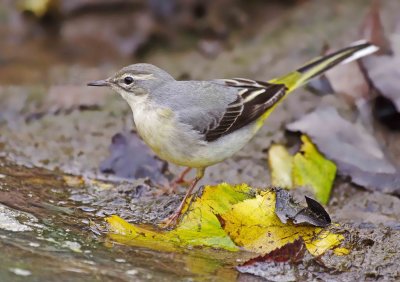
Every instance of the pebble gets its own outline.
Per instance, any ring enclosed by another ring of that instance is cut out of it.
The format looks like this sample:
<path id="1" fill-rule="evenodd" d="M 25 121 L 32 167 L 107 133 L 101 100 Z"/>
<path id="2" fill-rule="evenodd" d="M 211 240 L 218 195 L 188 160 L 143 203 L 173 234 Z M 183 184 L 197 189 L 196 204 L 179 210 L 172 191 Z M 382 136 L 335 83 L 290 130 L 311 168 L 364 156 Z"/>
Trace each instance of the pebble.
<path id="1" fill-rule="evenodd" d="M 125 272 L 128 276 L 129 275 L 133 276 L 138 274 L 139 272 L 139 271 L 135 269 L 130 269 L 132 270 L 128 270 Z"/>
<path id="2" fill-rule="evenodd" d="M 21 276 L 30 276 L 32 274 L 31 271 L 23 269 L 17 268 L 10 268 L 9 270 L 15 274 Z"/>
<path id="3" fill-rule="evenodd" d="M 121 258 L 117 258 L 116 260 L 115 258 L 115 261 L 121 263 L 125 263 L 126 261 L 126 260 Z"/>

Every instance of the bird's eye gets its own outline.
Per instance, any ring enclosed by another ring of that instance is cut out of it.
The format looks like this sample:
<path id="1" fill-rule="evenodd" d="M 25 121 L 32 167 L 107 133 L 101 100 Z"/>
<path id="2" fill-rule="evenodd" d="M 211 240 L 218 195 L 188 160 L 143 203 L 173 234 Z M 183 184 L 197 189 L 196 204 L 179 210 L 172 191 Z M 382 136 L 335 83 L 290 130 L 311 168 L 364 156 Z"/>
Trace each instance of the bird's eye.
<path id="1" fill-rule="evenodd" d="M 128 85 L 132 84 L 134 80 L 131 76 L 128 76 L 124 78 L 124 82 L 127 86 Z"/>

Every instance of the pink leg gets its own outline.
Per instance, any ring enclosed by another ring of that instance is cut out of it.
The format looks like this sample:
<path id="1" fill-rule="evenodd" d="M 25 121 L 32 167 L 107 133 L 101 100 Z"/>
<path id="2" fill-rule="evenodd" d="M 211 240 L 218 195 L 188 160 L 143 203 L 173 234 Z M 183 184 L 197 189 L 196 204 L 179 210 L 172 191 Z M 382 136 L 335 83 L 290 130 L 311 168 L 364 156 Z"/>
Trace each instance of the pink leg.
<path id="1" fill-rule="evenodd" d="M 185 195 L 183 199 L 177 208 L 172 215 L 167 218 L 163 221 L 163 227 L 166 228 L 174 227 L 177 225 L 179 217 L 181 214 L 182 210 L 184 207 L 185 203 L 188 198 L 192 193 L 193 190 L 196 186 L 199 181 L 203 178 L 204 174 L 205 168 L 199 168 L 201 169 L 197 169 L 196 177 L 195 177 Z"/>
<path id="2" fill-rule="evenodd" d="M 178 177 L 173 180 L 167 185 L 160 185 L 159 187 L 160 189 L 154 193 L 156 194 L 154 195 L 163 195 L 167 194 L 176 193 L 178 188 L 179 184 L 184 184 L 191 183 L 192 180 L 187 181 L 184 179 L 187 174 L 193 169 L 189 167 L 187 167 Z"/>
<path id="3" fill-rule="evenodd" d="M 189 181 L 185 181 L 185 177 L 192 169 L 191 167 L 187 167 L 177 178 L 172 181 L 172 185 L 170 186 L 174 186 L 174 185 L 187 183 Z"/>

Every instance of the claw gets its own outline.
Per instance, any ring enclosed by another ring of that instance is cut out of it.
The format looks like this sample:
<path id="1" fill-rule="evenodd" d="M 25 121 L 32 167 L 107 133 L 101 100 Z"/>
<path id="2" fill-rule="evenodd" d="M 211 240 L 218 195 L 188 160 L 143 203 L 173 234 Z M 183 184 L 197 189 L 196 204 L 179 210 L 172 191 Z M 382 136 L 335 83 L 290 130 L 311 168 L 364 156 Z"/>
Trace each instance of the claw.
<path id="1" fill-rule="evenodd" d="M 195 179 L 189 180 L 185 180 L 185 176 L 190 172 L 192 168 L 188 167 L 175 179 L 167 185 L 160 185 L 158 186 L 159 190 L 154 193 L 155 196 L 159 196 L 162 195 L 167 194 L 177 193 L 177 190 L 180 185 L 185 186 L 189 186 L 194 180 Z"/>

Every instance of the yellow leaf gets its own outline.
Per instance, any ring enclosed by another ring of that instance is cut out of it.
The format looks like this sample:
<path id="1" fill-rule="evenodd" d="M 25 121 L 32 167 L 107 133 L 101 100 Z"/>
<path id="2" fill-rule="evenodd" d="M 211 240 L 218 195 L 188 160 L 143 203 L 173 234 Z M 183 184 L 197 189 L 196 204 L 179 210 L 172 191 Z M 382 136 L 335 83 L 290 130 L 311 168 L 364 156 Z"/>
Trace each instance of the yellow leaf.
<path id="1" fill-rule="evenodd" d="M 334 247 L 339 245 L 342 240 L 344 239 L 342 235 L 334 234 L 325 229 L 308 226 L 301 226 L 290 223 L 283 224 L 275 213 L 275 209 L 276 195 L 274 191 L 263 191 L 258 193 L 255 198 L 245 200 L 232 206 L 231 209 L 221 216 L 224 223 L 224 229 L 229 235 L 235 244 L 249 251 L 262 254 L 267 254 L 276 249 L 282 247 L 299 239 L 303 239 L 304 243 L 311 254 L 317 256 Z"/>
<path id="2" fill-rule="evenodd" d="M 289 189 L 293 188 L 292 178 L 293 158 L 284 146 L 275 144 L 270 147 L 268 154 L 269 165 L 271 172 L 271 182 L 272 186 L 285 188 Z"/>
<path id="3" fill-rule="evenodd" d="M 336 248 L 333 250 L 334 254 L 339 256 L 348 255 L 350 252 L 350 250 L 346 248 L 342 247 L 337 247 L 339 248 Z"/>
<path id="4" fill-rule="evenodd" d="M 316 199 L 324 204 L 327 204 L 329 200 L 330 194 L 336 174 L 336 165 L 329 160 L 325 159 L 323 155 L 321 155 L 316 147 L 306 135 L 302 135 L 301 138 L 303 142 L 300 152 L 296 153 L 294 157 L 292 157 L 283 145 L 274 145 L 269 148 L 269 165 L 271 172 L 271 181 L 273 186 L 280 187 L 288 189 L 292 189 L 299 186 L 307 186 L 313 189 Z"/>
<path id="5" fill-rule="evenodd" d="M 109 237 L 116 241 L 124 244 L 131 245 L 140 246 L 163 251 L 173 251 L 176 249 L 174 243 L 176 242 L 176 238 L 173 236 L 168 236 L 168 233 L 158 230 L 154 230 L 151 226 L 143 227 L 131 224 L 127 222 L 121 218 L 115 215 L 107 218 L 106 220 L 109 225 L 110 230 Z"/>
<path id="6" fill-rule="evenodd" d="M 304 186 L 308 186 L 313 189 L 316 198 L 324 204 L 328 203 L 331 191 L 336 174 L 336 165 L 332 162 L 321 155 L 316 147 L 306 135 L 302 135 L 301 138 L 303 144 L 300 152 L 296 153 L 293 160 L 293 179 L 294 185 Z"/>
<path id="7" fill-rule="evenodd" d="M 57 4 L 55 0 L 21 0 L 18 2 L 18 6 L 20 10 L 31 12 L 33 14 L 37 17 L 41 17 L 45 15 L 51 8 L 56 6 Z"/>
<path id="8" fill-rule="evenodd" d="M 64 175 L 63 178 L 64 182 L 69 186 L 82 186 L 86 183 L 85 182 L 83 178 L 83 177 L 78 176 Z"/>
<path id="9" fill-rule="evenodd" d="M 125 244 L 145 247 L 163 251 L 178 251 L 189 246 L 204 247 L 210 247 L 234 252 L 242 250 L 256 254 L 264 255 L 276 249 L 300 239 L 304 241 L 306 247 L 312 255 L 317 256 L 322 254 L 327 250 L 337 247 L 344 238 L 342 235 L 332 233 L 327 229 L 281 222 L 275 213 L 276 194 L 275 190 L 259 191 L 255 190 L 245 185 L 231 186 L 225 183 L 215 186 L 207 186 L 194 196 L 190 205 L 190 199 L 185 207 L 186 211 L 180 223 L 174 230 L 168 231 L 152 226 L 136 225 L 130 224 L 117 216 L 112 216 L 107 219 L 110 231 L 108 235 L 112 240 Z"/>
<path id="10" fill-rule="evenodd" d="M 95 179 L 85 178 L 81 176 L 77 176 L 65 175 L 63 177 L 64 182 L 69 186 L 74 187 L 88 186 L 91 187 L 93 186 L 98 188 L 106 190 L 107 189 L 111 189 L 115 187 L 112 183 L 100 180 Z"/>
<path id="11" fill-rule="evenodd" d="M 229 185 L 224 183 L 214 187 L 208 186 L 201 191 L 199 196 L 195 196 L 190 206 L 186 204 L 186 211 L 180 223 L 175 229 L 170 231 L 156 230 L 152 228 L 129 224 L 117 216 L 113 216 L 106 219 L 109 224 L 111 233 L 108 235 L 114 240 L 128 244 L 139 246 L 152 246 L 152 248 L 163 250 L 188 246 L 197 246 L 210 247 L 234 251 L 239 249 L 232 241 L 222 228 L 217 215 L 226 212 L 232 205 L 241 201 L 251 196 L 251 188 L 246 185 L 238 185 L 233 188 Z M 190 203 L 191 199 L 187 201 Z"/>

